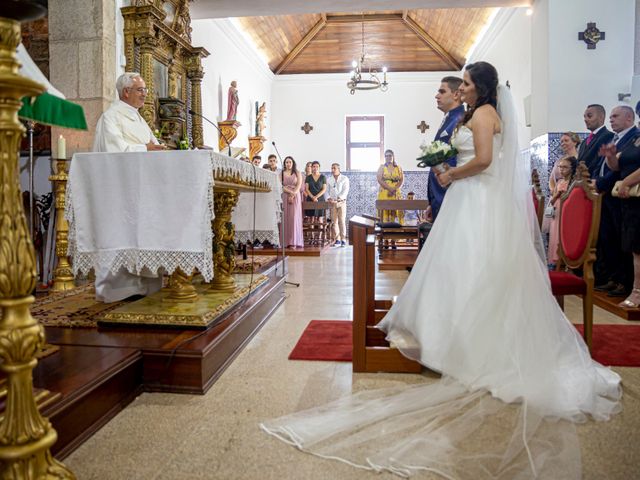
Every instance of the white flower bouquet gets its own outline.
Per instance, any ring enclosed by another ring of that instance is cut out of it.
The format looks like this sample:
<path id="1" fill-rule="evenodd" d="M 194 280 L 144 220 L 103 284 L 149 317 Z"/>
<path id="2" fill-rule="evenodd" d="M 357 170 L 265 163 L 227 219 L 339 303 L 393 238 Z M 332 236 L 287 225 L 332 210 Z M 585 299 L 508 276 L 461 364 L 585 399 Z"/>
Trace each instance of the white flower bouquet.
<path id="1" fill-rule="evenodd" d="M 417 158 L 418 162 L 418 167 L 423 168 L 429 167 L 434 168 L 439 172 L 442 173 L 446 170 L 442 164 L 452 157 L 456 156 L 458 152 L 455 148 L 448 144 L 439 140 L 437 140 L 428 144 L 423 142 L 420 147 L 422 152 L 422 156 Z"/>

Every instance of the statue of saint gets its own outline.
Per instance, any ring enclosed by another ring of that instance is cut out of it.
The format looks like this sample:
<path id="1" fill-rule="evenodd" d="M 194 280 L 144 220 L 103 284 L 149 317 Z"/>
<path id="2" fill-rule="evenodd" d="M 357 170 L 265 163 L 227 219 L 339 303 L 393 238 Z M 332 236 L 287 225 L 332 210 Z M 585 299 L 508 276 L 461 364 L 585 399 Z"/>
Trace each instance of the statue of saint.
<path id="1" fill-rule="evenodd" d="M 256 136 L 261 137 L 262 133 L 265 128 L 266 108 L 266 101 L 258 108 L 258 102 L 256 102 L 256 123 L 255 132 Z"/>
<path id="2" fill-rule="evenodd" d="M 228 91 L 228 102 L 227 117 L 227 121 L 235 121 L 236 119 L 237 111 L 239 100 L 238 92 L 237 88 L 237 81 L 232 81 Z"/>

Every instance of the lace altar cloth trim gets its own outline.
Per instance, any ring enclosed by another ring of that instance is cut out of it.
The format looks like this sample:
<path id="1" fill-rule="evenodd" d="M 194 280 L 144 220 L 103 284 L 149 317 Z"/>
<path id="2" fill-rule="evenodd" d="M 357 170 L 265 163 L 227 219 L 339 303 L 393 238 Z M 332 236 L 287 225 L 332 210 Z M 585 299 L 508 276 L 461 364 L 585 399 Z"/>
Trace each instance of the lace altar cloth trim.
<path id="1" fill-rule="evenodd" d="M 258 231 L 235 231 L 235 239 L 236 243 L 240 242 L 245 243 L 249 241 L 253 242 L 257 239 L 261 242 L 268 241 L 274 245 L 279 245 L 279 237 L 278 232 L 268 231 Z"/>
<path id="2" fill-rule="evenodd" d="M 214 166 L 214 157 L 209 155 L 209 169 L 199 178 L 206 178 L 206 206 L 198 228 L 201 237 L 199 251 L 159 250 L 140 248 L 128 248 L 109 250 L 79 251 L 77 239 L 77 225 L 74 206 L 75 202 L 80 200 L 75 198 L 73 186 L 73 172 L 70 172 L 66 193 L 66 202 L 65 217 L 69 224 L 68 245 L 68 254 L 71 258 L 74 276 L 80 272 L 86 275 L 93 268 L 97 271 L 107 267 L 115 275 L 123 266 L 131 273 L 139 274 L 146 268 L 155 273 L 162 268 L 170 274 L 179 268 L 185 272 L 190 272 L 194 269 L 198 269 L 207 283 L 213 279 L 213 233 L 210 225 L 214 218 L 213 174 Z M 188 152 L 178 152 L 182 157 Z M 72 160 L 72 169 L 75 164 Z"/>

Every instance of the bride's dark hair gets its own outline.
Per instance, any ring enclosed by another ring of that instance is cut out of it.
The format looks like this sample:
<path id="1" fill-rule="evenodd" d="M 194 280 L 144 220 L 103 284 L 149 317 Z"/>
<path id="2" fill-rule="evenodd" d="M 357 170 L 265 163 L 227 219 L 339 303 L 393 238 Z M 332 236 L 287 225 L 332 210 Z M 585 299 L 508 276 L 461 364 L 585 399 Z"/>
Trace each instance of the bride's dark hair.
<path id="1" fill-rule="evenodd" d="M 461 121 L 461 125 L 465 125 L 472 117 L 476 109 L 483 105 L 488 104 L 497 109 L 497 99 L 498 73 L 494 66 L 487 62 L 480 61 L 467 65 L 465 69 L 469 74 L 473 83 L 474 83 L 477 97 L 475 104 L 469 107 Z"/>

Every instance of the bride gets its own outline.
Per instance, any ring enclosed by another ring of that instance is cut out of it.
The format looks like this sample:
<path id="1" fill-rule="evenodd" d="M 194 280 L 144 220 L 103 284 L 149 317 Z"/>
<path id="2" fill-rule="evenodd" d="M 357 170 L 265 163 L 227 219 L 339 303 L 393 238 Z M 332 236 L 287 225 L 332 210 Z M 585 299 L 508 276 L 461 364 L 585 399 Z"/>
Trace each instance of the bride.
<path id="1" fill-rule="evenodd" d="M 388 340 L 406 356 L 443 375 L 438 383 L 358 393 L 324 406 L 266 422 L 260 426 L 270 434 L 305 451 L 351 464 L 357 467 L 407 476 L 426 470 L 448 478 L 581 478 L 580 451 L 574 424 L 587 419 L 605 420 L 620 410 L 620 376 L 592 360 L 586 345 L 553 298 L 528 190 L 528 166 L 519 156 L 516 113 L 508 89 L 499 85 L 495 67 L 483 61 L 466 66 L 460 93 L 468 107 L 452 142 L 458 151 L 457 165 L 438 176 L 441 184 L 450 185 L 438 218 L 397 300 L 378 327 L 387 333 Z"/>

